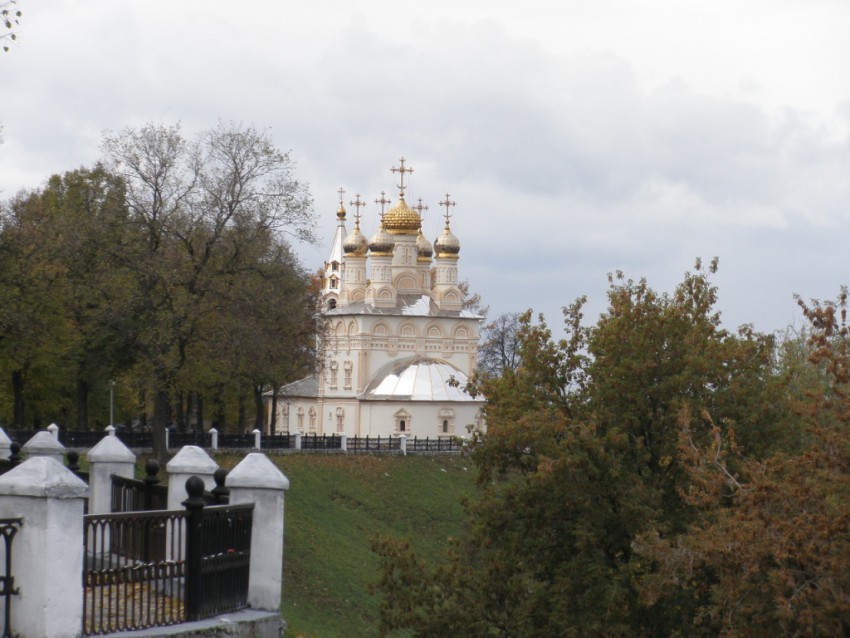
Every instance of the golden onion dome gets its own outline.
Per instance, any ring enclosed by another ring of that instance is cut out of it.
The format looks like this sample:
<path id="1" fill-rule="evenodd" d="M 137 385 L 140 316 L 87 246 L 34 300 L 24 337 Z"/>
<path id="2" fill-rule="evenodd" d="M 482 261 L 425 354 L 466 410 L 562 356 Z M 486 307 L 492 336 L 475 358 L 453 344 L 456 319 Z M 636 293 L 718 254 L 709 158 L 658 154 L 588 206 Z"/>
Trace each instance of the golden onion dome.
<path id="1" fill-rule="evenodd" d="M 343 250 L 346 255 L 357 256 L 365 256 L 370 245 L 360 231 L 359 224 L 356 224 L 354 229 L 343 241 Z"/>
<path id="2" fill-rule="evenodd" d="M 434 241 L 434 249 L 438 257 L 451 256 L 457 256 L 460 250 L 460 243 L 457 237 L 451 232 L 449 224 L 446 223 L 443 233 Z"/>
<path id="3" fill-rule="evenodd" d="M 419 259 L 426 260 L 430 260 L 433 254 L 433 248 L 430 242 L 425 237 L 422 232 L 421 225 L 419 231 L 416 241 L 417 254 Z"/>
<path id="4" fill-rule="evenodd" d="M 345 220 L 346 218 L 346 211 L 342 202 L 340 202 L 336 215 L 338 220 Z"/>
<path id="5" fill-rule="evenodd" d="M 369 241 L 369 251 L 374 255 L 392 255 L 395 245 L 395 241 L 391 234 L 385 229 L 385 225 L 382 223 L 381 227 Z"/>
<path id="6" fill-rule="evenodd" d="M 398 202 L 385 213 L 383 217 L 383 224 L 385 229 L 392 234 L 412 234 L 417 232 L 421 224 L 421 219 L 417 211 L 409 207 L 405 201 L 402 195 Z"/>

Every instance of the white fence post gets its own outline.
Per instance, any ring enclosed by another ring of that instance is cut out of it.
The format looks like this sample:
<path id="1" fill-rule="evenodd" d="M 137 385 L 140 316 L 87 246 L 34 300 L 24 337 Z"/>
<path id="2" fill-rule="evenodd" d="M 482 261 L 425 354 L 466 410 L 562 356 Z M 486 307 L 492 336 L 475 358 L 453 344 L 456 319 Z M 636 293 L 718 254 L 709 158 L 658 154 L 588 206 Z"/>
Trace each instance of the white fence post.
<path id="1" fill-rule="evenodd" d="M 210 428 L 209 432 L 211 436 L 211 449 L 218 450 L 218 430 L 215 428 Z"/>
<path id="2" fill-rule="evenodd" d="M 0 477 L 0 518 L 22 518 L 24 522 L 14 541 L 12 560 L 12 574 L 20 594 L 13 598 L 14 611 L 12 618 L 14 633 L 22 638 L 78 638 L 82 631 L 83 593 L 81 576 L 83 572 L 83 504 L 88 489 L 86 484 L 54 458 L 38 456 L 30 459 Z"/>
<path id="3" fill-rule="evenodd" d="M 407 436 L 403 434 L 398 437 L 400 441 L 400 450 L 402 454 L 406 456 L 407 452 Z"/>
<path id="4" fill-rule="evenodd" d="M 227 475 L 226 484 L 230 491 L 230 505 L 254 503 L 252 530 L 248 603 L 252 608 L 276 611 L 280 608 L 282 588 L 282 569 L 284 538 L 284 493 L 289 487 L 289 479 L 262 453 L 250 453 Z"/>
<path id="5" fill-rule="evenodd" d="M 254 436 L 254 448 L 258 450 L 261 449 L 261 432 L 259 429 L 255 429 L 251 432 Z"/>
<path id="6" fill-rule="evenodd" d="M 112 499 L 112 483 L 111 476 L 116 475 L 126 478 L 133 478 L 136 459 L 136 455 L 127 448 L 115 435 L 111 433 L 103 437 L 88 453 L 87 457 L 90 463 L 90 471 L 89 514 L 111 513 Z"/>
<path id="7" fill-rule="evenodd" d="M 23 445 L 22 450 L 28 457 L 50 457 L 54 458 L 62 464 L 66 450 L 64 446 L 50 433 L 45 431 L 38 432 Z"/>
<path id="8" fill-rule="evenodd" d="M 0 428 L 0 460 L 8 460 L 11 454 L 10 448 L 12 442 L 11 440 L 2 428 Z"/>
<path id="9" fill-rule="evenodd" d="M 295 435 L 295 449 L 297 450 L 301 450 L 302 448 L 302 433 L 300 432 L 296 432 Z"/>
<path id="10" fill-rule="evenodd" d="M 347 452 L 347 434 L 344 433 L 340 435 L 340 448 L 343 452 Z"/>
<path id="11" fill-rule="evenodd" d="M 184 446 L 165 466 L 168 473 L 168 509 L 182 509 L 181 503 L 186 499 L 186 492 L 185 488 L 186 480 L 193 475 L 200 477 L 204 482 L 206 491 L 210 491 L 215 487 L 214 474 L 219 465 L 201 448 L 197 446 Z"/>

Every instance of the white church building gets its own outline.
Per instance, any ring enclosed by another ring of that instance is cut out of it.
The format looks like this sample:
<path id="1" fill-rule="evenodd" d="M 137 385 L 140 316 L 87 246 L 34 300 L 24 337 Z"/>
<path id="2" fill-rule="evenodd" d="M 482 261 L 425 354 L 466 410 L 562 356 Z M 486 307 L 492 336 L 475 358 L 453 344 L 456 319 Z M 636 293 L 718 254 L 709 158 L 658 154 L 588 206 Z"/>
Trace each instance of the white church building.
<path id="1" fill-rule="evenodd" d="M 421 213 L 426 206 L 409 206 L 404 198 L 405 176 L 413 171 L 402 160 L 392 171 L 400 174 L 399 200 L 385 212 L 389 201 L 381 193 L 381 224 L 368 241 L 360 230 L 360 208 L 365 205 L 358 196 L 349 204 L 355 208 L 353 231 L 346 230 L 347 214 L 341 196 L 336 228 L 323 275 L 321 301 L 325 327 L 321 337 L 322 364 L 320 373 L 281 387 L 277 396 L 276 432 L 324 435 L 429 437 L 469 436 L 468 426 L 482 427 L 480 412 L 484 398 L 473 398 L 463 390 L 476 365 L 481 316 L 463 308 L 464 296 L 458 284 L 459 241 L 450 228 L 452 202 L 448 195 L 440 205 L 446 208 L 444 228 L 432 245 L 423 234 Z"/>

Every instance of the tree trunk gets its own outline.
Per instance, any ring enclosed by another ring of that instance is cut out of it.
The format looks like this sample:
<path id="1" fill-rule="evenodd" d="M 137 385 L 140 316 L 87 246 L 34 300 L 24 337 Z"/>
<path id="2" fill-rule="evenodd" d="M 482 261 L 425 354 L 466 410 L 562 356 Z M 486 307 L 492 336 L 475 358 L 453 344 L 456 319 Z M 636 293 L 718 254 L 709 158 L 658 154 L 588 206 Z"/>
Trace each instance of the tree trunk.
<path id="1" fill-rule="evenodd" d="M 153 428 L 153 455 L 163 468 L 168 460 L 168 450 L 166 444 L 166 439 L 165 428 L 168 426 L 170 418 L 170 404 L 168 392 L 165 388 L 158 388 L 155 393 L 153 419 L 152 430 Z"/>
<path id="2" fill-rule="evenodd" d="M 24 401 L 23 392 L 24 388 L 23 369 L 17 369 L 12 372 L 12 381 L 14 400 L 14 406 L 13 419 L 16 429 L 24 429 Z"/>
<path id="3" fill-rule="evenodd" d="M 246 411 L 244 390 L 240 388 L 238 396 L 238 431 L 241 433 L 245 433 L 247 429 L 246 426 L 247 419 L 246 416 Z"/>
<path id="4" fill-rule="evenodd" d="M 226 431 L 225 422 L 226 417 L 225 410 L 224 391 L 222 385 L 217 386 L 214 400 L 215 406 L 215 416 L 214 420 L 216 427 L 220 432 Z"/>
<path id="5" fill-rule="evenodd" d="M 196 411 L 197 415 L 196 420 L 196 426 L 199 431 L 204 431 L 205 429 L 204 415 L 203 411 L 204 403 L 203 397 L 198 393 L 196 403 Z"/>
<path id="6" fill-rule="evenodd" d="M 187 394 L 185 410 L 185 415 L 187 428 L 193 431 L 202 431 L 202 428 L 197 426 L 197 424 L 192 422 L 192 417 L 195 407 L 195 392 L 190 390 Z"/>
<path id="7" fill-rule="evenodd" d="M 184 407 L 184 395 L 182 391 L 178 391 L 176 395 L 176 427 L 181 432 L 186 432 L 186 421 Z"/>
<path id="8" fill-rule="evenodd" d="M 270 434 L 276 433 L 277 427 L 277 418 L 278 384 L 274 382 L 273 381 L 272 385 L 271 414 L 269 428 L 270 426 Z"/>
<path id="9" fill-rule="evenodd" d="M 83 380 L 78 380 L 76 391 L 76 428 L 79 430 L 88 430 L 88 404 L 89 386 L 87 382 Z"/>
<path id="10" fill-rule="evenodd" d="M 264 417 L 263 400 L 263 387 L 260 385 L 253 385 L 255 408 L 255 429 L 259 429 L 261 432 L 265 432 L 267 434 L 271 433 L 264 430 L 265 421 Z"/>

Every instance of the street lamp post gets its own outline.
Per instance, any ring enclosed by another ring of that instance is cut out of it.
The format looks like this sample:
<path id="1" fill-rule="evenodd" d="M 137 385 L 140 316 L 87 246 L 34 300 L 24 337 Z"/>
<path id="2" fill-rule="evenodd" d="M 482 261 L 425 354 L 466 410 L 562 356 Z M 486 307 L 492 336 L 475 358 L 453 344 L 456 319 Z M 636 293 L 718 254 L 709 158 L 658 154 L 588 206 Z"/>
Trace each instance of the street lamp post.
<path id="1" fill-rule="evenodd" d="M 109 380 L 110 396 L 110 408 L 109 425 L 114 426 L 114 388 L 116 384 L 116 380 Z"/>

